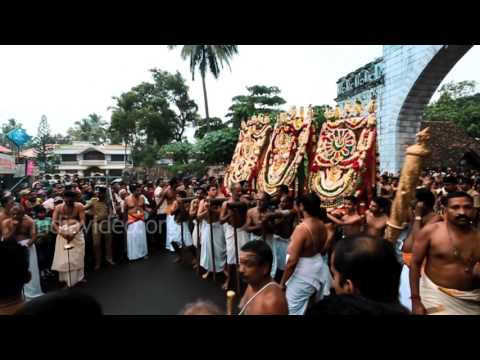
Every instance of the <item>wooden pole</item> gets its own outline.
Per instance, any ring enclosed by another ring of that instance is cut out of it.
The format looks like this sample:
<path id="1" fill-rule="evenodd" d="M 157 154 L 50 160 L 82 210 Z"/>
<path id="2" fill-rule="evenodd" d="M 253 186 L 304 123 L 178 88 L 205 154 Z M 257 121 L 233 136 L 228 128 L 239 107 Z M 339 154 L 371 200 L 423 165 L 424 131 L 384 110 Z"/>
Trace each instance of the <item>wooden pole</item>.
<path id="1" fill-rule="evenodd" d="M 209 206 L 208 213 L 209 223 L 210 231 L 210 235 L 211 253 L 212 257 L 213 275 L 213 280 L 216 281 L 216 273 L 215 254 L 214 248 L 213 231 L 213 227 L 212 223 L 211 210 Z"/>
<path id="2" fill-rule="evenodd" d="M 237 229 L 238 228 L 234 227 L 234 242 L 235 248 L 236 268 L 236 289 L 238 294 L 240 294 L 240 283 L 239 264 L 238 244 Z"/>
<path id="3" fill-rule="evenodd" d="M 200 222 L 197 217 L 197 224 L 196 228 L 197 238 L 197 250 L 196 254 L 197 262 L 197 274 L 200 275 L 200 258 L 201 250 L 200 231 Z"/>

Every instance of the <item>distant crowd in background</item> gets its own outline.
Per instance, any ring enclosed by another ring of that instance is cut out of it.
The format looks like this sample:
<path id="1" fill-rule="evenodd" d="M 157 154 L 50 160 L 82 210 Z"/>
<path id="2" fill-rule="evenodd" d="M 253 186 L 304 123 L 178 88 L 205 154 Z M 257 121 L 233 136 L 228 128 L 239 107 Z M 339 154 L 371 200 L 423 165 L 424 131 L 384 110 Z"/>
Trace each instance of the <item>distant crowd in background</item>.
<path id="1" fill-rule="evenodd" d="M 471 212 L 463 202 L 464 210 L 452 209 L 452 220 L 447 230 L 456 234 L 458 229 L 462 230 L 462 216 L 467 217 L 473 233 L 457 233 L 461 236 L 477 236 L 480 201 L 480 175 L 478 171 L 448 169 L 444 170 L 428 169 L 421 174 L 407 227 L 396 245 L 383 240 L 391 205 L 399 185 L 399 177 L 389 174 L 381 175 L 375 189 L 376 195 L 368 205 L 354 196 L 347 197 L 341 207 L 324 211 L 319 198 L 313 193 L 299 195 L 284 185 L 274 197 L 262 192 L 253 192 L 245 181 L 226 189 L 221 177 L 188 177 L 139 182 L 127 184 L 121 178 L 109 183 L 72 176 L 57 180 L 36 179 L 31 186 L 11 193 L 4 192 L 1 200 L 0 227 L 2 238 L 0 249 L 0 314 L 14 313 L 24 308 L 26 300 L 32 306 L 46 298 L 59 299 L 59 295 L 46 297 L 45 293 L 85 285 L 88 273 L 128 260 L 148 259 L 150 252 L 173 253 L 175 262 L 187 264 L 205 280 L 212 278 L 225 290 L 236 291 L 239 301 L 237 314 L 319 315 L 324 314 L 378 314 L 441 313 L 442 307 L 428 306 L 419 292 L 428 285 L 422 283 L 429 277 L 419 275 L 426 265 L 429 276 L 439 272 L 428 267 L 438 259 L 421 246 L 425 232 L 438 223 L 449 223 L 448 210 L 458 198 L 471 203 Z M 468 276 L 456 289 L 468 291 L 478 286 L 480 245 L 472 245 L 468 266 L 458 277 Z M 220 314 L 225 312 L 207 300 L 185 306 L 183 314 Z M 459 282 L 441 273 L 438 277 L 444 288 Z M 454 256 L 464 264 L 461 241 L 457 238 Z M 102 312 L 88 299 L 79 303 L 88 304 L 94 313 Z M 433 241 L 442 242 L 442 234 L 431 233 Z"/>

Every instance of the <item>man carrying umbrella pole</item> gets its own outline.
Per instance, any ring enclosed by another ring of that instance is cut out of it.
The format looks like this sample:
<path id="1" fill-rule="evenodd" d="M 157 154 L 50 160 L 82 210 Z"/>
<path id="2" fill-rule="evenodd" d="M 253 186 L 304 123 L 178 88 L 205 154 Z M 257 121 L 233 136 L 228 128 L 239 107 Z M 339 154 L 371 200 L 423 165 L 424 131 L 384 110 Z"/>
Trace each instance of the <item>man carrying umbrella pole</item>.
<path id="1" fill-rule="evenodd" d="M 208 188 L 207 198 L 200 202 L 197 218 L 203 222 L 201 232 L 202 244 L 200 266 L 207 271 L 201 278 L 206 279 L 212 271 L 215 280 L 217 271 L 224 268 L 226 260 L 226 246 L 223 228 L 219 221 L 220 211 L 218 202 L 217 198 L 217 189 L 216 185 L 210 185 Z"/>
<path id="2" fill-rule="evenodd" d="M 242 228 L 246 222 L 246 215 L 248 204 L 241 196 L 242 194 L 242 188 L 240 184 L 236 183 L 231 186 L 230 191 L 232 195 L 230 199 L 222 204 L 220 216 L 220 223 L 223 223 L 226 242 L 227 260 L 227 277 L 223 287 L 224 291 L 232 288 L 231 283 L 235 273 L 236 275 L 236 290 L 238 294 L 240 291 L 240 284 L 238 268 L 238 264 L 239 250 L 243 245 L 249 241 L 249 234 Z"/>

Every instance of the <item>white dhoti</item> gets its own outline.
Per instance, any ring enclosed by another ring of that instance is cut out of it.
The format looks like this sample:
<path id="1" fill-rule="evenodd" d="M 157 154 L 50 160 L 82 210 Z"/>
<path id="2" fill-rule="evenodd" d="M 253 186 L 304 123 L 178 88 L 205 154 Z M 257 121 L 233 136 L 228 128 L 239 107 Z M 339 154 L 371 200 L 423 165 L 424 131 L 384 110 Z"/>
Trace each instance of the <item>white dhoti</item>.
<path id="1" fill-rule="evenodd" d="M 232 265 L 237 264 L 236 259 L 235 242 L 234 231 L 234 227 L 227 223 L 223 224 L 225 236 L 226 244 L 227 264 Z M 241 249 L 248 241 L 249 243 L 250 238 L 249 234 L 244 230 L 240 228 L 237 228 L 237 250 L 239 255 Z"/>
<path id="2" fill-rule="evenodd" d="M 31 274 L 31 280 L 26 284 L 25 284 L 23 289 L 25 297 L 27 300 L 35 298 L 43 295 L 41 287 L 39 270 L 37 254 L 35 244 L 33 244 L 28 248 L 29 256 L 29 271 Z M 30 239 L 19 241 L 19 243 L 24 246 L 27 246 L 27 244 Z"/>
<path id="3" fill-rule="evenodd" d="M 218 222 L 212 223 L 213 236 L 214 254 L 215 258 L 212 260 L 212 244 L 210 230 L 210 224 L 204 221 L 201 229 L 202 249 L 201 247 L 200 266 L 208 271 L 213 272 L 213 261 L 215 264 L 215 271 L 218 273 L 224 270 L 226 259 L 226 245 L 224 233 L 222 225 Z"/>
<path id="4" fill-rule="evenodd" d="M 454 289 L 449 289 L 440 287 L 433 283 L 423 271 L 420 280 L 420 295 L 421 301 L 424 306 L 431 315 L 480 315 L 480 289 L 476 289 L 471 291 L 462 291 Z"/>
<path id="5" fill-rule="evenodd" d="M 269 246 L 272 252 L 273 257 L 271 273 L 271 277 L 274 278 L 276 273 L 277 267 L 277 262 L 276 245 L 276 241 L 273 235 L 274 234 L 266 234 L 264 239 L 263 235 L 256 235 L 252 233 L 250 233 L 250 241 L 256 241 L 256 240 L 260 241 L 264 240 Z"/>
<path id="6" fill-rule="evenodd" d="M 172 242 L 179 236 L 181 236 L 177 233 L 180 231 L 179 223 L 178 225 L 175 221 L 174 215 L 167 215 L 166 220 L 166 249 L 171 251 L 173 252 L 175 251 L 172 245 Z"/>
<path id="7" fill-rule="evenodd" d="M 194 226 L 192 236 L 192 241 L 194 246 L 197 247 L 198 247 L 199 243 L 201 246 L 201 238 L 200 234 L 201 230 L 201 222 L 198 226 L 197 220 L 193 220 Z"/>
<path id="8" fill-rule="evenodd" d="M 412 311 L 411 292 L 409 276 L 409 268 L 405 263 L 402 268 L 401 276 L 400 280 L 399 297 L 400 303 L 404 306 L 409 310 Z"/>
<path id="9" fill-rule="evenodd" d="M 174 230 L 171 231 L 172 235 L 171 242 L 173 242 L 177 243 L 179 247 L 185 246 L 186 247 L 192 246 L 193 244 L 192 236 L 189 229 L 189 225 L 188 222 L 183 222 L 182 226 L 175 221 L 171 226 Z M 182 227 L 184 227 L 183 228 L 183 244 L 182 241 Z"/>
<path id="10" fill-rule="evenodd" d="M 84 279 L 84 268 L 85 248 L 85 244 L 83 231 L 79 231 L 70 243 L 62 236 L 58 233 L 56 240 L 54 258 L 52 264 L 52 270 L 59 272 L 59 281 L 68 283 L 69 288 Z M 79 227 L 79 223 L 72 225 L 64 225 L 60 227 L 61 231 L 73 233 L 78 231 Z M 74 246 L 69 250 L 65 250 L 64 246 L 68 244 Z"/>
<path id="11" fill-rule="evenodd" d="M 330 287 L 330 274 L 328 268 L 328 264 L 320 253 L 312 257 L 301 257 L 298 262 L 292 275 L 286 283 L 287 289 L 286 294 L 289 310 L 289 315 L 304 315 L 309 301 L 312 295 L 317 293 L 317 298 L 321 298 L 329 293 Z"/>
<path id="12" fill-rule="evenodd" d="M 287 251 L 290 240 L 291 239 L 286 239 L 276 234 L 274 234 L 275 244 L 275 251 L 277 263 L 277 268 L 282 271 L 284 271 L 285 270 L 286 260 Z"/>
<path id="13" fill-rule="evenodd" d="M 143 258 L 148 255 L 148 250 L 147 243 L 145 221 L 139 220 L 132 223 L 128 224 L 127 233 L 127 256 L 129 260 L 134 260 L 138 259 Z"/>

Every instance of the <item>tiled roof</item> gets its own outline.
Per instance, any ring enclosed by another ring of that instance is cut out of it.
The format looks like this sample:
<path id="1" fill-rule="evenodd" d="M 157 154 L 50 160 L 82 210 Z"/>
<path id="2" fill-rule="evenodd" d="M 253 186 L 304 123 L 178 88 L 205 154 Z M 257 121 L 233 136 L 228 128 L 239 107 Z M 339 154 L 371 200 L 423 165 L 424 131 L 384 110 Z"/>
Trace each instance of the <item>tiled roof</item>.
<path id="1" fill-rule="evenodd" d="M 428 127 L 430 128 L 430 136 L 429 145 L 433 155 L 425 161 L 424 167 L 457 167 L 466 153 L 471 152 L 480 157 L 480 142 L 468 134 L 464 129 L 452 122 L 446 121 L 423 121 L 421 125 L 421 129 Z"/>

